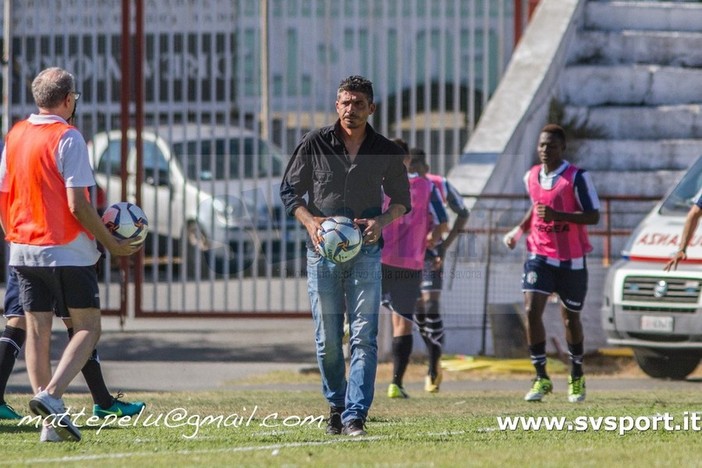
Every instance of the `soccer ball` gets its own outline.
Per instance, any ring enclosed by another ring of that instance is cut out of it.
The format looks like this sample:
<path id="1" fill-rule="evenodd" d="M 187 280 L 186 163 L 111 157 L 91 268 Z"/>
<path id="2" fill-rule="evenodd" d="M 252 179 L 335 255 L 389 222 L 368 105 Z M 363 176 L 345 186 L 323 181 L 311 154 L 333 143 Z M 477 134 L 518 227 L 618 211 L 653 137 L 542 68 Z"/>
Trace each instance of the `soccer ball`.
<path id="1" fill-rule="evenodd" d="M 342 263 L 350 260 L 356 256 L 360 251 L 363 243 L 363 239 L 361 230 L 350 218 L 342 216 L 334 216 L 323 221 L 320 235 L 322 239 L 318 247 L 319 253 L 325 258 L 335 263 Z"/>
<path id="2" fill-rule="evenodd" d="M 144 242 L 148 231 L 148 219 L 140 207 L 128 202 L 120 202 L 112 205 L 106 209 L 102 217 L 102 221 L 115 238 L 122 240 L 138 238 L 140 243 Z"/>

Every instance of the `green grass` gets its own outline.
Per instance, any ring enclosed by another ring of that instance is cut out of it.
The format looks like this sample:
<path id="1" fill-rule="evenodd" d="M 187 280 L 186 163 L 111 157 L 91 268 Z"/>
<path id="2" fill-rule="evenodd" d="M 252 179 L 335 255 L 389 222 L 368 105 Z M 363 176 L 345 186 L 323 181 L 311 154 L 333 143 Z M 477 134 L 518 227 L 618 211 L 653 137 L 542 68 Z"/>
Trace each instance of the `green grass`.
<path id="1" fill-rule="evenodd" d="M 283 426 L 283 419 L 293 422 L 305 416 L 326 416 L 327 409 L 319 392 L 249 391 L 129 394 L 130 398 L 147 400 L 148 408 L 141 420 L 124 427 L 82 428 L 83 440 L 79 443 L 42 444 L 38 442 L 38 429 L 0 420 L 0 465 L 113 466 L 287 466 L 379 465 L 384 466 L 649 466 L 691 466 L 698 462 L 700 433 L 693 431 L 632 431 L 622 436 L 613 431 L 553 431 L 499 431 L 497 420 L 500 416 L 543 416 L 564 417 L 571 421 L 578 417 L 651 417 L 657 414 L 670 414 L 681 425 L 684 412 L 692 412 L 702 407 L 702 395 L 698 389 L 680 391 L 596 392 L 582 405 L 569 404 L 561 393 L 540 404 L 521 401 L 522 392 L 446 392 L 435 395 L 417 393 L 408 400 L 389 400 L 379 389 L 368 423 L 369 436 L 362 438 L 324 435 L 324 424 Z M 194 426 L 166 427 L 164 419 L 153 425 L 158 414 L 163 417 L 179 408 L 186 412 L 192 423 L 209 415 L 237 415 L 244 418 L 238 427 Z M 66 404 L 90 408 L 89 395 L 66 396 Z M 11 402 L 27 401 L 30 395 L 11 395 Z M 150 425 L 145 424 L 146 415 L 151 415 Z"/>

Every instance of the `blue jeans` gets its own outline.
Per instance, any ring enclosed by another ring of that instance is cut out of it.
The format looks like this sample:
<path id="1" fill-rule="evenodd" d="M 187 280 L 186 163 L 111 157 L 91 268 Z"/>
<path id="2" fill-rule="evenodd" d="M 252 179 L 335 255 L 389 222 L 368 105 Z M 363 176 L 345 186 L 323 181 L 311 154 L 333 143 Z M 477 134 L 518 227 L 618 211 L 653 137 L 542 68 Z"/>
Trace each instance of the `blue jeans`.
<path id="1" fill-rule="evenodd" d="M 308 250 L 307 260 L 308 289 L 315 326 L 315 338 L 317 358 L 321 374 L 323 394 L 331 406 L 344 409 L 341 422 L 346 423 L 354 419 L 365 420 L 373 400 L 377 363 L 377 346 L 378 318 L 381 294 L 381 250 L 377 244 L 363 246 L 361 252 L 354 258 L 346 263 L 336 264 L 321 257 L 317 252 Z M 350 368 L 347 382 L 342 346 L 344 318 L 346 312 L 350 326 Z"/>

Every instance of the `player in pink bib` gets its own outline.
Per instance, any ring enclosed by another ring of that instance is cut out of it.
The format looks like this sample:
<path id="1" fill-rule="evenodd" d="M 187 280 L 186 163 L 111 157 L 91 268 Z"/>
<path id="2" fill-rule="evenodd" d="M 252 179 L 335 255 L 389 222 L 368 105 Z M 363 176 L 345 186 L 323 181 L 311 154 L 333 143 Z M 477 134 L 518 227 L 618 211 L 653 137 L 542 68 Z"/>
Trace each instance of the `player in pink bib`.
<path id="1" fill-rule="evenodd" d="M 410 170 L 431 181 L 439 191 L 444 206 L 454 212 L 456 216 L 451 224 L 448 234 L 437 244 L 427 249 L 425 253 L 421 287 L 421 296 L 416 305 L 416 309 L 414 318 L 427 350 L 428 369 L 425 378 L 425 391 L 435 393 L 439 391 L 442 380 L 442 372 L 440 362 L 443 353 L 444 337 L 443 320 L 440 311 L 440 300 L 443 287 L 443 272 L 449 249 L 453 242 L 457 240 L 468 220 L 470 213 L 457 189 L 444 176 L 429 173 L 429 168 L 425 151 L 419 148 L 413 148 L 409 150 L 411 157 Z"/>
<path id="2" fill-rule="evenodd" d="M 583 340 L 583 331 L 580 315 L 587 290 L 587 273 L 585 257 L 592 249 L 588 239 L 586 225 L 598 224 L 599 218 L 599 200 L 588 173 L 564 160 L 563 156 L 566 146 L 565 132 L 560 126 L 548 124 L 541 131 L 538 143 L 538 153 L 541 163 L 531 168 L 524 177 L 526 187 L 533 205 L 518 225 L 504 237 L 504 243 L 513 250 L 522 233 L 528 232 L 527 243 L 528 256 L 524 266 L 522 284 L 527 321 L 527 338 L 531 360 L 536 370 L 536 376 L 531 389 L 525 396 L 526 401 L 539 401 L 554 388 L 546 370 L 546 335 L 543 323 L 543 313 L 548 297 L 555 292 L 559 296 L 561 304 L 561 314 L 566 330 L 566 337 L 571 363 L 571 374 L 568 380 L 568 400 L 573 403 L 585 400 L 585 382 L 582 365 L 584 351 Z"/>
<path id="3" fill-rule="evenodd" d="M 393 338 L 392 344 L 393 364 L 393 377 L 388 389 L 388 398 L 408 398 L 402 382 L 409 360 L 413 345 L 412 329 L 414 322 L 415 305 L 420 295 L 420 286 L 426 250 L 429 244 L 434 245 L 447 227 L 448 218 L 438 190 L 429 180 L 414 173 L 409 174 L 412 211 L 383 228 L 384 246 L 382 252 L 382 305 L 392 312 Z M 406 153 L 404 161 L 409 170 L 410 154 Z"/>

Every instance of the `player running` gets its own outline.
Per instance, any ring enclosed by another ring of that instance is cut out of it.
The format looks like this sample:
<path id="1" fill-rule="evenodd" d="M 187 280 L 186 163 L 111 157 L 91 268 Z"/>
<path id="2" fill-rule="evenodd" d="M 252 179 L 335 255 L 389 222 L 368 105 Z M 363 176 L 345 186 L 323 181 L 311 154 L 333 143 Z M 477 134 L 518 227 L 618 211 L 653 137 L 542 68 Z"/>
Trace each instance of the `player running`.
<path id="1" fill-rule="evenodd" d="M 561 314 L 565 327 L 567 344 L 571 362 L 571 373 L 568 379 L 568 401 L 573 402 L 583 401 L 586 395 L 585 380 L 583 373 L 584 335 L 580 316 L 587 290 L 588 277 L 585 257 L 592 249 L 588 239 L 586 225 L 599 223 L 599 200 L 588 173 L 564 160 L 563 156 L 566 146 L 565 132 L 560 126 L 549 124 L 542 129 L 538 141 L 538 154 L 541 164 L 534 165 L 526 174 L 524 179 L 532 204 L 522 221 L 503 238 L 507 248 L 513 249 L 522 234 L 528 231 L 527 244 L 528 255 L 522 279 L 522 287 L 527 318 L 527 338 L 531 360 L 536 370 L 536 376 L 531 389 L 525 396 L 526 401 L 541 401 L 545 395 L 552 392 L 553 386 L 546 370 L 546 336 L 543 321 L 543 314 L 547 299 L 554 292 L 559 296 L 561 303 Z"/>

